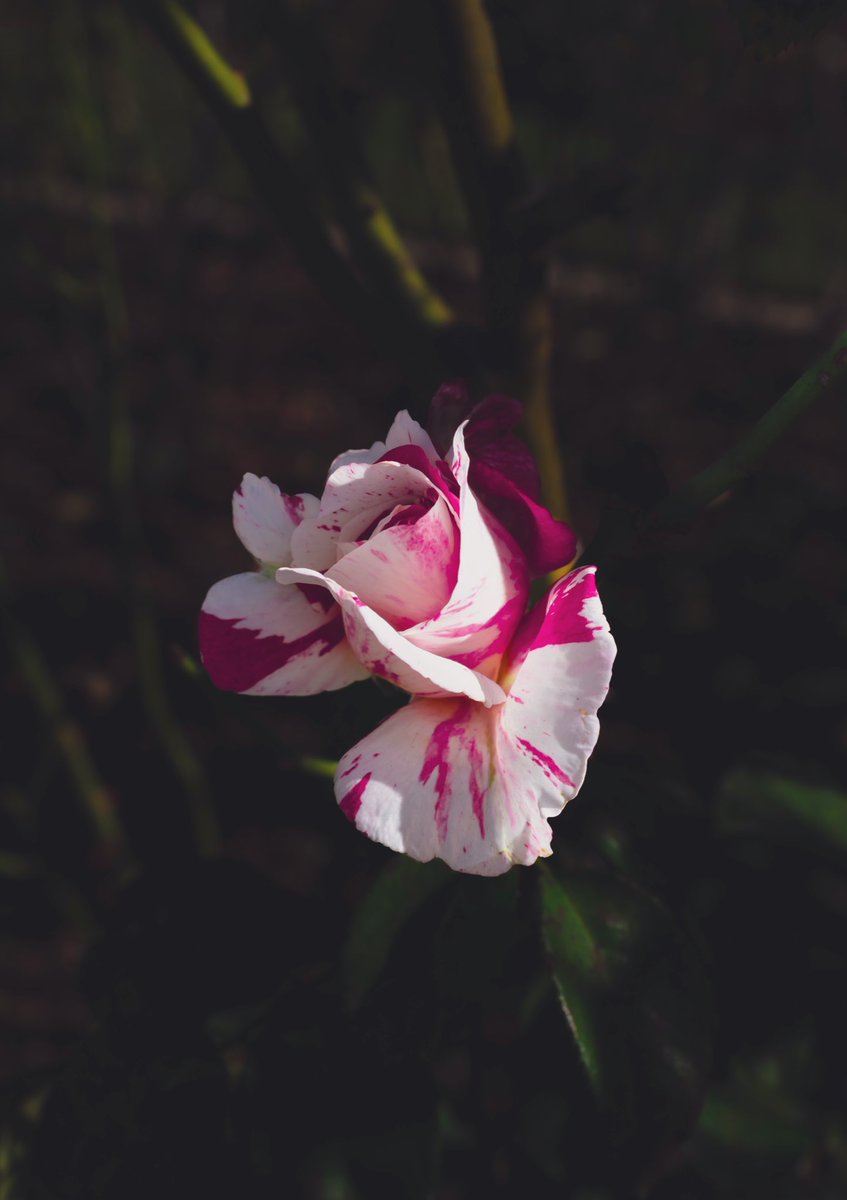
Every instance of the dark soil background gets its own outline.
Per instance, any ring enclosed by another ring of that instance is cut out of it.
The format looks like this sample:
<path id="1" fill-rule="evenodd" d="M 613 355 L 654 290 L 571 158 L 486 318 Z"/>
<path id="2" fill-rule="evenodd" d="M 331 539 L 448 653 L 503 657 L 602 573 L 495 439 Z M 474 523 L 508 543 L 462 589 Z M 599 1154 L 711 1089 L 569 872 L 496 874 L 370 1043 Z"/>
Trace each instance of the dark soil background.
<path id="1" fill-rule="evenodd" d="M 0 1197 L 299 1196 L 327 1197 L 519 1195 L 705 1197 L 840 1197 L 847 1191 L 844 1046 L 847 822 L 822 837 L 818 814 L 847 790 L 847 429 L 844 388 L 836 386 L 797 424 L 755 475 L 684 530 L 655 537 L 599 580 L 620 653 L 588 785 L 555 826 L 556 846 L 578 845 L 655 892 L 688 932 L 702 969 L 704 1051 L 687 1100 L 671 1120 L 646 1083 L 625 1118 L 594 1113 L 567 1027 L 545 978 L 529 872 L 514 871 L 499 890 L 456 879 L 410 918 L 369 1000 L 350 1018 L 341 1010 L 336 975 L 353 914 L 392 856 L 354 833 L 335 808 L 330 781 L 297 768 L 301 754 L 336 758 L 396 703 L 370 683 L 317 699 L 259 700 L 216 695 L 196 667 L 195 615 L 211 582 L 249 566 L 230 525 L 229 496 L 246 470 L 269 475 L 286 491 L 320 491 L 330 458 L 382 436 L 398 407 L 426 419 L 428 392 L 316 289 L 253 196 L 216 127 L 158 44 L 119 5 L 34 2 L 2 12 L 3 380 L 0 410 L 0 536 L 13 647 L 23 626 L 125 825 L 136 870 L 123 879 L 103 857 L 66 767 L 67 725 L 51 725 L 17 653 L 3 660 L 0 807 Z M 554 396 L 576 527 L 589 544 L 608 506 L 649 504 L 725 450 L 843 330 L 847 304 L 847 20 L 834 4 L 608 1 L 577 6 L 500 0 L 490 3 L 525 154 L 540 188 L 600 165 L 630 180 L 619 213 L 577 221 L 550 252 L 556 326 Z M 427 86 L 432 71 L 400 0 L 328 1 L 314 6 L 388 204 L 431 280 L 465 318 L 478 316 L 477 263 Z M 222 827 L 223 857 L 196 858 L 188 793 L 144 706 L 123 562 L 127 543 L 105 460 L 109 415 L 126 411 L 131 428 L 133 496 L 141 536 L 129 532 L 134 583 L 158 626 L 165 695 L 203 771 L 199 785 Z M 256 6 L 203 2 L 192 9 L 216 42 L 245 71 L 285 135 L 287 94 Z M 799 788 L 801 818 L 787 828 L 776 819 L 761 773 Z"/>

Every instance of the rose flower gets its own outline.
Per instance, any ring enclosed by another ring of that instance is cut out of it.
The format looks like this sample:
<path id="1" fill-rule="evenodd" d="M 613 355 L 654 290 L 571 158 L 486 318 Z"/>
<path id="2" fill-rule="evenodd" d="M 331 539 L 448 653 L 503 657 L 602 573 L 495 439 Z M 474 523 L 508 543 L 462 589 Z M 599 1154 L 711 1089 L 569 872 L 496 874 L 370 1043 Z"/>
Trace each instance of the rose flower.
<path id="1" fill-rule="evenodd" d="M 513 433 L 521 406 L 503 397 L 488 397 L 459 428 L 444 459 L 422 427 L 405 412 L 398 414 L 384 442 L 343 454 L 332 462 L 322 497 L 283 495 L 271 481 L 247 474 L 232 501 L 235 530 L 259 569 L 217 582 L 206 596 L 199 623 L 202 661 L 217 687 L 255 695 L 304 695 L 335 689 L 376 674 L 411 694 L 411 701 L 345 754 L 338 765 L 334 786 L 341 809 L 367 836 L 423 862 L 437 856 L 456 870 L 491 876 L 551 854 L 549 821 L 579 789 L 598 734 L 597 711 L 606 695 L 615 651 L 589 566 L 570 572 L 527 612 L 530 580 L 571 562 L 577 547 L 573 532 L 540 505 L 537 471 L 527 448 Z"/>

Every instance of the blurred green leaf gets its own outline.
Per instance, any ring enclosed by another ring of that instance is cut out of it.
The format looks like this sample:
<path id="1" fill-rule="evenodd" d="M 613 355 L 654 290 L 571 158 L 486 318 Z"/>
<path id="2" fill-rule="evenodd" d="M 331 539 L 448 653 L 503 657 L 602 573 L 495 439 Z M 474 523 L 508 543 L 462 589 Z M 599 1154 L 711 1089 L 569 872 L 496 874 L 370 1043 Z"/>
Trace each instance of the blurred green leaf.
<path id="1" fill-rule="evenodd" d="M 775 773 L 744 768 L 733 771 L 724 778 L 719 788 L 716 802 L 715 819 L 719 831 L 727 835 L 756 834 L 793 844 L 800 842 L 808 849 L 842 858 L 847 850 L 847 793 L 831 788 L 804 782 Z"/>
<path id="2" fill-rule="evenodd" d="M 401 856 L 381 873 L 354 915 L 342 961 L 342 982 L 345 1001 L 351 1011 L 359 1007 L 376 981 L 402 928 L 427 899 L 443 887 L 453 876 L 440 862 L 420 863 Z"/>
<path id="3" fill-rule="evenodd" d="M 706 990 L 699 958 L 665 908 L 654 897 L 599 864 L 572 863 L 556 874 L 547 866 L 540 874 L 543 937 L 553 978 L 605 1129 L 624 1171 L 651 1172 L 662 1154 L 687 1132 L 696 1118 L 710 1061 Z"/>

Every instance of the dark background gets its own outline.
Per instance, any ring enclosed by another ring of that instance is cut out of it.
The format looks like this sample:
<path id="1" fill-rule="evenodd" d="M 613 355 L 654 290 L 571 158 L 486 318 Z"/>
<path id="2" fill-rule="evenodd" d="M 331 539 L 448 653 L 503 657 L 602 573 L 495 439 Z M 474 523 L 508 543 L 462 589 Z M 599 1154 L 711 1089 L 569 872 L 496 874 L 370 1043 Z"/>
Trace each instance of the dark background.
<path id="1" fill-rule="evenodd" d="M 33 4 L 3 7 L 2 57 L 5 365 L 0 410 L 0 522 L 9 654 L 2 664 L 0 824 L 0 1197 L 191 1195 L 438 1196 L 840 1197 L 847 1191 L 844 1048 L 847 809 L 847 576 L 844 388 L 836 386 L 800 421 L 755 474 L 686 529 L 654 536 L 598 577 L 620 653 L 587 786 L 555 826 L 556 863 L 613 940 L 650 892 L 664 913 L 596 1003 L 626 1082 L 593 1099 L 546 970 L 534 871 L 496 881 L 390 873 L 397 860 L 355 833 L 336 810 L 330 781 L 297 768 L 301 754 L 336 758 L 396 703 L 370 682 L 322 698 L 263 700 L 216 695 L 196 667 L 195 616 L 210 583 L 249 566 L 230 525 L 229 496 L 245 470 L 268 475 L 289 492 L 319 492 L 331 457 L 382 436 L 398 407 L 426 419 L 429 392 L 314 287 L 252 193 L 216 126 L 160 46 L 119 4 Z M 549 252 L 556 335 L 553 395 L 577 529 L 588 544 L 609 507 L 649 504 L 725 450 L 843 329 L 847 288 L 847 21 L 836 4 L 495 1 L 489 4 L 525 157 L 539 189 L 599 168 L 627 180 L 616 213 L 576 220 Z M 430 278 L 468 321 L 478 318 L 477 264 L 432 98 L 432 60 L 401 0 L 315 1 L 312 5 L 386 202 Z M 257 5 L 205 2 L 191 10 L 261 98 L 281 139 L 291 133 L 287 90 Z M 78 737 L 125 825 L 132 863 L 99 845 L 69 768 Z M 388 869 L 409 919 L 393 940 L 363 898 Z M 343 950 L 358 919 L 388 960 L 371 987 Z M 133 464 L 110 489 L 107 441 L 126 420 Z M 199 859 L 195 835 L 214 812 L 223 856 Z M 349 987 L 367 993 L 350 1016 Z"/>

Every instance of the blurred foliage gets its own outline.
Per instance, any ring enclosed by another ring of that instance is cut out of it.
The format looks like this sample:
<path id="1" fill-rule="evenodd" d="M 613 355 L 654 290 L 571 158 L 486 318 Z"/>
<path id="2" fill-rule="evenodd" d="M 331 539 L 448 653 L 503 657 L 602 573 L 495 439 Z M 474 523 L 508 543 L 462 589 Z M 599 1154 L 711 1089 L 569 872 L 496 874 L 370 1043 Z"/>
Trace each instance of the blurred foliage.
<path id="1" fill-rule="evenodd" d="M 2 665 L 4 778 L 0 790 L 0 1200 L 226 1194 L 274 1198 L 477 1197 L 827 1200 L 847 1192 L 847 1076 L 842 1027 L 847 1004 L 847 645 L 843 402 L 832 395 L 769 468 L 719 501 L 692 533 L 663 537 L 600 582 L 620 650 L 600 746 L 580 795 L 557 822 L 553 868 L 474 880 L 386 855 L 339 818 L 328 782 L 302 773 L 301 755 L 335 759 L 393 708 L 393 697 L 368 684 L 301 702 L 216 696 L 190 670 L 194 613 L 209 581 L 244 566 L 228 526 L 228 492 L 244 469 L 270 474 L 290 490 L 316 489 L 331 453 L 381 435 L 385 416 L 405 404 L 425 415 L 419 381 L 380 361 L 312 289 L 273 234 L 217 127 L 156 42 L 123 5 L 35 1 L 3 21 L 0 101 L 9 373 L 0 418 L 0 533 L 15 591 L 7 603 L 34 644 L 126 830 L 134 865 L 119 877 L 86 824 L 65 761 L 11 659 Z M 588 541 L 601 506 L 648 506 L 734 441 L 820 349 L 844 318 L 846 29 L 842 5 L 823 0 L 602 1 L 582 6 L 490 0 L 532 195 L 522 217 L 549 244 L 557 310 L 557 391 L 579 527 Z M 383 200 L 448 301 L 470 319 L 477 307 L 465 209 L 433 96 L 433 67 L 419 7 L 394 0 L 312 0 L 301 7 L 317 24 Z M 104 412 L 117 380 L 126 388 L 145 542 L 135 567 L 158 607 L 166 686 L 178 720 L 207 766 L 225 857 L 198 862 L 185 791 L 150 729 L 118 573 L 114 512 L 103 474 Z M 321 177 L 261 4 L 201 0 L 188 7 L 258 97 L 302 179 Z M 594 204 L 586 178 L 615 181 L 614 203 Z M 125 299 L 128 323 L 119 347 L 109 332 Z"/>

